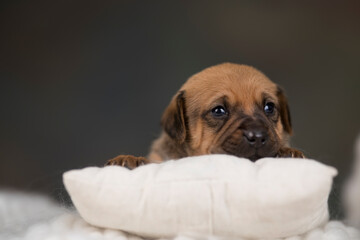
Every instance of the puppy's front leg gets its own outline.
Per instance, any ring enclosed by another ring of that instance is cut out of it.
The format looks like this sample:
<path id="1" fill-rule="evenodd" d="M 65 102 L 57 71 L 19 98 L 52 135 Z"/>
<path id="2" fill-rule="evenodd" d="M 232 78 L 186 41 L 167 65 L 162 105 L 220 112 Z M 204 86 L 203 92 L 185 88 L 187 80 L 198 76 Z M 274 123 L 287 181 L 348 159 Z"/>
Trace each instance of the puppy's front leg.
<path id="1" fill-rule="evenodd" d="M 305 158 L 304 154 L 300 151 L 296 149 L 287 147 L 284 147 L 280 149 L 277 154 L 276 157 L 282 157 L 299 158 Z"/>
<path id="2" fill-rule="evenodd" d="M 105 166 L 113 165 L 117 165 L 125 167 L 129 169 L 133 169 L 139 166 L 144 165 L 150 162 L 149 160 L 143 157 L 137 157 L 130 155 L 120 155 L 110 160 L 109 159 Z"/>

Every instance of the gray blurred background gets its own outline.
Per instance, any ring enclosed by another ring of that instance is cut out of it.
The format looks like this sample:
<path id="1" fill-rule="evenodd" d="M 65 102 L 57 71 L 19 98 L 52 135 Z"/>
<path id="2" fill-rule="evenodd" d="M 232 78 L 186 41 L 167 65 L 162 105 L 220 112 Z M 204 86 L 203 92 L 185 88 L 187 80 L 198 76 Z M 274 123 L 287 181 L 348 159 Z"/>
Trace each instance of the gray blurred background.
<path id="1" fill-rule="evenodd" d="M 243 63 L 255 66 L 284 88 L 289 98 L 294 130 L 293 145 L 304 151 L 306 155 L 338 168 L 339 172 L 331 199 L 331 211 L 334 218 L 341 218 L 340 195 L 341 186 L 351 170 L 353 142 L 360 129 L 360 68 L 359 64 L 360 48 L 360 1 L 78 1 L 14 0 L 0 3 L 0 186 L 30 191 L 44 192 L 65 203 L 66 195 L 61 182 L 61 175 L 66 170 L 94 165 L 101 166 L 108 159 L 120 154 L 146 155 L 151 142 L 160 132 L 159 118 L 171 97 L 188 77 L 206 67 L 223 62 Z"/>

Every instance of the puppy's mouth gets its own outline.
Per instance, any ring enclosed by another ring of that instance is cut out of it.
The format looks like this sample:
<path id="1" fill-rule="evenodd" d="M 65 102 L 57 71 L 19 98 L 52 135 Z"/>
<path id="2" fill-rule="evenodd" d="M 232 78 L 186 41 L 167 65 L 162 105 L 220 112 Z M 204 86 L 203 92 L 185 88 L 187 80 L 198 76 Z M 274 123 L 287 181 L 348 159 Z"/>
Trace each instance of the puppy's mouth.
<path id="1" fill-rule="evenodd" d="M 262 158 L 271 157 L 275 157 L 276 155 L 276 154 L 272 152 L 267 154 L 261 154 L 257 152 L 254 152 L 256 153 L 250 155 L 248 154 L 236 153 L 226 152 L 226 154 L 233 155 L 239 157 L 248 159 L 254 162 Z"/>
<path id="2" fill-rule="evenodd" d="M 262 158 L 271 157 L 275 157 L 277 153 L 278 152 L 274 149 L 271 149 L 271 151 L 265 152 L 259 151 L 255 149 L 253 150 L 250 149 L 246 151 L 232 151 L 228 149 L 225 148 L 225 149 L 221 147 L 222 148 L 213 149 L 211 152 L 211 154 L 224 154 L 233 155 L 237 157 L 244 158 L 248 159 L 254 162 Z"/>
<path id="3" fill-rule="evenodd" d="M 222 153 L 239 157 L 246 158 L 254 162 L 259 159 L 267 157 L 275 157 L 278 151 L 279 147 L 277 143 L 277 142 L 269 140 L 269 142 L 258 148 L 251 145 L 246 141 L 237 139 L 235 142 L 233 136 L 231 136 L 223 142 L 220 146 L 216 148 L 211 151 L 213 153 Z"/>
<path id="4" fill-rule="evenodd" d="M 247 158 L 250 160 L 254 162 L 259 159 L 263 158 L 263 157 L 257 154 L 253 155 Z"/>
<path id="5" fill-rule="evenodd" d="M 271 154 L 261 155 L 257 153 L 254 153 L 256 154 L 246 157 L 246 158 L 254 162 L 258 160 L 259 159 L 269 157 L 274 157 L 277 155 L 272 153 Z"/>

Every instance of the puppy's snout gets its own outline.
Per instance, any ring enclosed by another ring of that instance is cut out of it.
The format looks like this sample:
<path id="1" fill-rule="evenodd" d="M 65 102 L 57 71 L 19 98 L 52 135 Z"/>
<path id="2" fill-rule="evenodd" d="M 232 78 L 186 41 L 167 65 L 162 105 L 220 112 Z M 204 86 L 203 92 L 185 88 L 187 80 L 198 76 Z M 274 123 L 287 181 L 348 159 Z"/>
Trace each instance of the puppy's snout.
<path id="1" fill-rule="evenodd" d="M 261 129 L 263 128 L 259 129 L 244 130 L 243 133 L 243 134 L 248 144 L 253 147 L 258 148 L 262 147 L 266 142 L 268 138 L 268 135 L 266 129 Z"/>

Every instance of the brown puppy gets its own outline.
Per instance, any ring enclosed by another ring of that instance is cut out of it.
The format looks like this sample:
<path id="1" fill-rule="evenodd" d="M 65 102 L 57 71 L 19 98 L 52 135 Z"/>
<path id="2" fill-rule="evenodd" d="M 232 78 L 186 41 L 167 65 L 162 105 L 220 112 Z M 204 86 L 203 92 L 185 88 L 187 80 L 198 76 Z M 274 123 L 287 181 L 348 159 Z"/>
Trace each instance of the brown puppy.
<path id="1" fill-rule="evenodd" d="M 136 157 L 129 155 L 121 155 L 108 161 L 107 165 L 120 165 L 132 168 L 151 162 L 157 163 L 171 159 L 177 159 L 189 156 L 211 154 L 228 154 L 255 160 L 265 157 L 304 157 L 300 151 L 289 147 L 289 137 L 292 131 L 289 109 L 286 98 L 282 90 L 262 73 L 254 68 L 249 66 L 229 63 L 224 63 L 206 69 L 192 76 L 181 88 L 173 98 L 163 115 L 161 121 L 163 130 L 160 136 L 152 145 L 148 158 Z"/>

